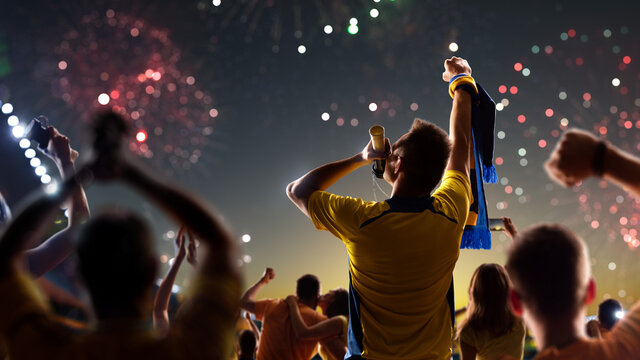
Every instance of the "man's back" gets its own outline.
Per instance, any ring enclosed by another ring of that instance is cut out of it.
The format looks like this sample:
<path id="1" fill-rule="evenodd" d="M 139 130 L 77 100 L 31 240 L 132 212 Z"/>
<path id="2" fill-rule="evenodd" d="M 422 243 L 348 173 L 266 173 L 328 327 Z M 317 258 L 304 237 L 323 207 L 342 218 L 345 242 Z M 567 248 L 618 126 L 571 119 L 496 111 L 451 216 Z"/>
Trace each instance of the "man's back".
<path id="1" fill-rule="evenodd" d="M 383 359 L 400 358 L 406 359 L 423 358 L 444 359 L 450 357 L 451 331 L 450 309 L 445 297 L 452 281 L 452 272 L 458 257 L 460 240 L 468 212 L 470 197 L 470 186 L 467 178 L 459 172 L 451 171 L 444 176 L 443 184 L 432 197 L 418 198 L 393 198 L 381 203 L 367 202 L 357 199 L 340 197 L 324 192 L 314 193 L 309 202 L 310 215 L 318 229 L 328 230 L 344 241 L 348 251 L 350 262 L 350 311 L 349 355 Z"/>
<path id="2" fill-rule="evenodd" d="M 276 359 L 283 360 L 308 360 L 315 353 L 318 341 L 301 340 L 297 339 L 293 331 L 289 315 L 289 310 L 285 301 L 281 299 L 269 299 L 255 302 L 255 311 L 256 319 L 263 321 L 262 331 L 258 350 L 257 359 L 262 360 Z M 327 318 L 305 305 L 299 303 L 299 309 L 305 323 L 309 326 L 313 325 Z"/>
<path id="3" fill-rule="evenodd" d="M 569 345 L 560 349 L 554 346 L 548 348 L 541 351 L 536 358 L 536 360 L 576 360 L 636 359 L 640 358 L 640 302 L 638 302 L 612 330 L 607 336 L 601 339 L 590 339 L 580 338 Z"/>

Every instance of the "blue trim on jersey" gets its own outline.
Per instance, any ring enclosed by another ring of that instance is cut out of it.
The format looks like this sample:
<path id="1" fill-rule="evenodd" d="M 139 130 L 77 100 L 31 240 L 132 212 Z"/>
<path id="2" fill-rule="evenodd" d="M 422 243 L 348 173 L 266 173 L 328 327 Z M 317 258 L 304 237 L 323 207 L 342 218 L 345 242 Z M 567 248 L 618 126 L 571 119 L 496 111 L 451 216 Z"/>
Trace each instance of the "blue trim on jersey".
<path id="1" fill-rule="evenodd" d="M 435 214 L 441 215 L 453 223 L 457 224 L 457 220 L 447 216 L 444 212 L 436 211 L 433 205 L 433 197 L 410 198 L 393 197 L 385 201 L 389 205 L 389 209 L 376 216 L 365 221 L 361 224 L 360 228 L 364 227 L 384 216 L 390 213 L 419 213 L 428 210 Z"/>
<path id="2" fill-rule="evenodd" d="M 360 304 L 359 295 L 353 287 L 352 282 L 351 274 L 349 271 L 349 311 L 348 334 L 347 341 L 348 349 L 344 359 L 362 359 L 363 345 L 363 332 L 360 311 Z"/>
<path id="3" fill-rule="evenodd" d="M 453 277 L 451 283 L 451 284 L 446 296 L 447 302 L 450 310 L 451 324 L 452 327 L 455 328 L 455 305 L 454 286 L 454 282 Z"/>

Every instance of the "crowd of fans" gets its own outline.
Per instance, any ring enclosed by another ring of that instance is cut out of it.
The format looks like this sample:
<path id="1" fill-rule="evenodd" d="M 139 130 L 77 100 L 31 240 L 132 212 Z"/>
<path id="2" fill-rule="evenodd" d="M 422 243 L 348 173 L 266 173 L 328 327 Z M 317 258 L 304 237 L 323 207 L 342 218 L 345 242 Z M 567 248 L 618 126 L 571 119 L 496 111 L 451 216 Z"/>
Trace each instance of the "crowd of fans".
<path id="1" fill-rule="evenodd" d="M 409 132 L 381 152 L 374 151 L 371 142 L 359 154 L 315 168 L 287 186 L 287 195 L 318 230 L 328 230 L 345 244 L 349 258 L 349 289 L 338 288 L 321 295 L 320 279 L 309 273 L 297 279 L 296 293 L 285 298 L 255 300 L 262 288 L 275 278 L 275 271 L 268 267 L 260 279 L 242 293 L 241 278 L 234 263 L 234 241 L 217 215 L 186 190 L 168 184 L 127 158 L 121 142 L 127 126 L 121 117 L 110 112 L 96 117 L 93 147 L 96 159 L 78 168 L 68 138 L 49 126 L 50 141 L 44 153 L 56 163 L 64 182 L 56 193 L 37 197 L 13 215 L 3 201 L 0 252 L 0 358 L 17 359 L 309 359 L 317 353 L 324 359 L 450 359 L 453 342 L 458 342 L 462 359 L 522 359 L 526 331 L 532 334 L 539 351 L 535 359 L 640 359 L 640 302 L 621 319 L 621 304 L 611 299 L 600 304 L 597 320 L 585 321 L 586 308 L 597 296 L 590 270 L 588 251 L 583 239 L 561 224 L 539 224 L 519 232 L 509 218 L 503 218 L 506 233 L 512 238 L 505 265 L 484 263 L 474 272 L 469 286 L 466 316 L 457 327 L 449 296 L 461 238 L 473 199 L 470 183 L 472 105 L 478 92 L 467 61 L 456 57 L 446 60 L 444 76 L 453 99 L 449 135 L 431 123 L 416 119 Z M 545 165 L 550 177 L 568 187 L 594 175 L 612 182 L 640 198 L 640 160 L 583 130 L 567 130 Z M 152 289 L 158 267 L 149 226 L 140 216 L 116 207 L 91 216 L 83 188 L 97 181 L 122 182 L 152 201 L 180 226 L 175 241 L 175 258 L 154 296 Z M 384 179 L 394 187 L 391 198 L 380 203 L 330 194 L 327 189 L 346 174 L 375 160 L 385 160 Z M 78 272 L 90 297 L 90 305 L 36 280 L 75 251 Z M 169 301 L 178 270 L 185 259 L 196 270 L 190 287 L 176 314 L 169 315 Z M 47 289 L 47 295 L 86 309 L 91 319 L 79 325 L 56 316 L 40 289 Z M 58 209 L 65 203 L 69 210 L 68 226 L 42 242 Z"/>

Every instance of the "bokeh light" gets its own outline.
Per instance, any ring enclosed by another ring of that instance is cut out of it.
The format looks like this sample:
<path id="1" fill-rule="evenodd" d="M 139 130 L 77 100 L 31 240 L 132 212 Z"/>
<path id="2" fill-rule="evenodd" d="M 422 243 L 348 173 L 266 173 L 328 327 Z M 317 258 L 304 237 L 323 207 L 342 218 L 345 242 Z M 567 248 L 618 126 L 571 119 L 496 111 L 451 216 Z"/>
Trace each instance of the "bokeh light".
<path id="1" fill-rule="evenodd" d="M 147 133 L 144 131 L 141 130 L 137 132 L 135 138 L 136 136 L 136 140 L 141 143 L 146 141 L 147 137 Z"/>
<path id="2" fill-rule="evenodd" d="M 102 105 L 106 105 L 109 103 L 110 99 L 109 95 L 105 93 L 103 93 L 99 95 L 97 101 L 98 99 L 98 103 Z"/>

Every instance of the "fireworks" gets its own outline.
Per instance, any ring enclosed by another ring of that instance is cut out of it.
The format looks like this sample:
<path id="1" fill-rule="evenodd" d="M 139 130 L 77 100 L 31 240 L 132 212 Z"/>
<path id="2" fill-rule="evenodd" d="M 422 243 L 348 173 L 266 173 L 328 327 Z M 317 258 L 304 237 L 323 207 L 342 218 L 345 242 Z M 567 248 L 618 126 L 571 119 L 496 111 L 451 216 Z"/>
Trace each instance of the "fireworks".
<path id="1" fill-rule="evenodd" d="M 626 151 L 637 153 L 640 148 L 640 93 L 635 85 L 640 76 L 633 54 L 639 43 L 630 33 L 629 28 L 624 26 L 616 30 L 605 29 L 595 33 L 581 33 L 572 28 L 562 32 L 557 40 L 545 45 L 535 44 L 512 66 L 517 76 L 510 76 L 510 81 L 498 86 L 498 98 L 499 121 L 497 129 L 499 147 L 507 147 L 507 142 L 520 137 L 514 154 L 512 148 L 500 153 L 503 157 L 520 163 L 525 177 L 542 176 L 538 184 L 546 185 L 546 193 L 557 188 L 543 179 L 545 175 L 541 168 L 529 169 L 528 156 L 545 159 L 564 130 L 574 126 L 590 130 Z M 581 213 L 571 218 L 593 229 L 603 228 L 608 234 L 610 240 L 622 239 L 631 248 L 640 247 L 640 238 L 636 229 L 640 221 L 640 202 L 622 190 L 604 181 L 591 180 L 582 184 L 574 190 Z M 506 195 L 521 195 L 518 199 L 521 203 L 545 191 L 534 189 L 528 194 L 517 194 L 507 180 L 502 182 Z M 555 208 L 567 201 L 556 196 L 550 199 L 549 204 Z M 508 201 L 498 201 L 497 208 L 502 211 L 507 208 Z M 531 93 L 544 94 L 535 98 L 529 97 Z M 540 86 L 544 86 L 547 90 L 541 91 Z"/>
<path id="2" fill-rule="evenodd" d="M 155 160 L 169 173 L 188 169 L 200 159 L 203 147 L 207 145 L 219 112 L 215 107 L 215 97 L 199 89 L 195 76 L 180 70 L 179 63 L 181 52 L 171 41 L 168 31 L 154 27 L 143 19 L 109 10 L 103 15 L 95 13 L 81 17 L 81 26 L 66 33 L 55 49 L 56 58 L 50 64 L 53 80 L 52 91 L 87 119 L 97 110 L 109 108 L 125 116 L 133 130 L 129 144 L 131 150 L 143 157 Z"/>
<path id="3" fill-rule="evenodd" d="M 366 19 L 377 20 L 381 15 L 384 8 L 395 5 L 393 1 L 387 1 L 388 4 L 382 4 L 380 0 L 374 0 L 367 6 L 362 1 L 350 0 L 346 1 L 320 0 L 308 4 L 299 0 L 256 0 L 224 1 L 216 0 L 211 2 L 200 2 L 198 8 L 212 18 L 212 26 L 217 30 L 222 30 L 239 23 L 246 27 L 243 31 L 245 42 L 252 42 L 254 37 L 259 38 L 261 34 L 268 33 L 272 43 L 272 51 L 276 53 L 280 52 L 281 43 L 289 36 L 295 39 L 298 44 L 296 48 L 298 53 L 305 54 L 308 46 L 317 38 L 321 37 L 324 41 L 325 45 L 330 46 L 337 34 L 343 33 L 356 36 L 359 32 L 361 24 L 358 19 Z"/>

